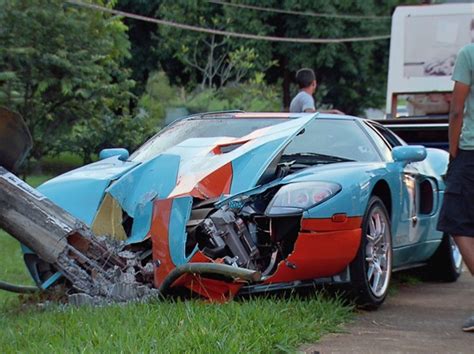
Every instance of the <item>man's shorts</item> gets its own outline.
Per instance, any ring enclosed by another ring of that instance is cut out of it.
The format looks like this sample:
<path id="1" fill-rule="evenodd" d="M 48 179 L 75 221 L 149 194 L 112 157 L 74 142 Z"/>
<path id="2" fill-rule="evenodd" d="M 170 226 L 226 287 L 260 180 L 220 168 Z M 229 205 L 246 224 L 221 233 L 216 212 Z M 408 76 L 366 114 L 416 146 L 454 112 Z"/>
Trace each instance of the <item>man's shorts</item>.
<path id="1" fill-rule="evenodd" d="M 437 229 L 453 236 L 467 236 L 474 237 L 474 150 L 459 150 L 456 158 L 449 163 L 446 179 L 446 186 L 443 203 L 440 212 Z"/>

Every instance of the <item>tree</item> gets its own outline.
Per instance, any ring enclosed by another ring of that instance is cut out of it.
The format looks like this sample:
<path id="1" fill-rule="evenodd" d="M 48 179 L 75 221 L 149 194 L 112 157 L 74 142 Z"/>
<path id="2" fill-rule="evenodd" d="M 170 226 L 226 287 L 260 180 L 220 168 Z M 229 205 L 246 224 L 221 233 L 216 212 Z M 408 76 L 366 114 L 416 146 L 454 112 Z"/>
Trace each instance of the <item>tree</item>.
<path id="1" fill-rule="evenodd" d="M 255 71 L 265 71 L 267 84 L 282 84 L 284 106 L 288 107 L 290 98 L 296 89 L 293 80 L 296 70 L 302 67 L 312 67 L 317 71 L 319 86 L 317 100 L 319 104 L 340 108 L 347 113 L 358 114 L 366 107 L 382 106 L 385 99 L 389 41 L 385 40 L 365 42 L 322 44 L 280 43 L 215 36 L 213 43 L 210 35 L 180 30 L 159 25 L 154 36 L 159 53 L 156 70 L 160 66 L 169 75 L 172 82 L 186 83 L 191 87 L 201 84 L 210 78 L 218 86 L 218 76 L 210 74 L 206 67 L 211 57 L 214 64 L 218 63 L 223 53 L 230 53 L 239 48 L 254 52 L 256 57 L 251 61 L 254 66 L 243 80 L 253 76 Z M 198 26 L 271 36 L 310 38 L 335 38 L 379 35 L 390 33 L 390 19 L 377 20 L 333 17 L 316 17 L 286 14 L 245 9 L 202 1 L 175 0 L 173 1 L 158 1 L 160 9 L 146 15 Z M 372 15 L 389 16 L 394 7 L 408 1 L 394 0 L 383 1 L 375 0 L 343 0 L 337 1 L 315 0 L 287 0 L 283 1 L 271 0 L 246 0 L 245 4 L 288 10 L 333 14 Z M 210 48 L 223 42 L 226 44 L 214 49 L 214 56 L 209 57 Z M 182 66 L 175 63 L 178 58 Z M 269 67 L 267 63 L 278 63 Z M 208 46 L 204 40 L 214 45 Z"/>
<path id="2" fill-rule="evenodd" d="M 85 119 L 76 123 L 67 134 L 62 135 L 58 140 L 58 146 L 68 146 L 67 150 L 81 156 L 84 163 L 91 163 L 94 155 L 104 148 L 117 147 L 121 147 L 132 151 L 138 147 L 147 138 L 157 130 L 152 125 L 147 115 L 138 115 L 122 114 L 119 119 L 113 115 L 103 115 L 89 119 Z"/>
<path id="3" fill-rule="evenodd" d="M 129 43 L 126 33 L 127 28 L 118 18 L 107 16 L 99 12 L 84 10 L 60 1 L 38 0 L 18 0 L 16 1 L 1 1 L 0 28 L 0 103 L 19 112 L 27 123 L 34 139 L 34 147 L 30 156 L 38 159 L 46 154 L 64 150 L 75 150 L 69 144 L 77 144 L 77 140 L 69 140 L 71 130 L 76 126 L 99 126 L 109 119 L 117 121 L 129 114 L 129 101 L 132 96 L 130 91 L 134 83 L 129 77 L 129 71 L 121 66 L 124 60 L 129 57 Z M 103 137 L 97 135 L 85 133 L 99 145 Z"/>
<path id="4" fill-rule="evenodd" d="M 157 25 L 149 22 L 142 21 L 138 21 L 134 19 L 124 18 L 123 21 L 128 29 L 128 34 L 131 44 L 131 56 L 125 61 L 125 65 L 132 70 L 131 78 L 136 82 L 133 92 L 137 96 L 142 95 L 146 88 L 146 84 L 152 71 L 158 71 L 162 65 L 167 68 L 168 72 L 176 71 L 181 72 L 183 68 L 178 61 L 170 56 L 166 56 L 166 62 L 160 64 L 160 59 L 163 57 L 159 42 L 159 38 L 156 35 L 157 29 Z M 129 12 L 145 16 L 152 17 L 159 13 L 162 0 L 148 1 L 150 0 L 118 0 L 115 8 L 122 11 Z"/>
<path id="5" fill-rule="evenodd" d="M 249 42 L 236 40 L 226 36 L 186 31 L 163 26 L 158 28 L 156 37 L 159 38 L 161 49 L 164 54 L 171 55 L 185 65 L 185 69 L 189 74 L 194 83 L 199 83 L 201 89 L 216 87 L 220 88 L 229 84 L 236 84 L 250 79 L 258 72 L 264 71 L 274 64 L 269 60 L 264 60 Z M 228 16 L 226 7 L 217 7 L 207 2 L 178 0 L 171 2 L 163 2 L 159 12 L 160 18 L 167 19 L 181 23 L 185 23 L 207 28 L 218 29 L 225 29 L 232 28 L 232 24 L 235 20 L 233 16 Z"/>
<path id="6" fill-rule="evenodd" d="M 296 71 L 303 66 L 313 68 L 317 73 L 319 85 L 316 98 L 318 105 L 333 106 L 351 114 L 360 114 L 364 108 L 382 105 L 385 99 L 385 89 L 388 58 L 389 40 L 346 43 L 316 44 L 289 43 L 277 42 L 273 43 L 265 42 L 257 43 L 258 53 L 271 51 L 272 59 L 279 63 L 267 72 L 268 83 L 282 82 L 284 106 L 288 108 L 291 97 L 297 89 L 292 83 Z M 317 17 L 285 14 L 273 12 L 261 12 L 236 8 L 232 8 L 228 13 L 236 19 L 233 24 L 234 28 L 248 28 L 245 23 L 252 23 L 254 33 L 283 37 L 316 38 L 332 38 L 368 36 L 390 33 L 390 20 L 348 19 L 333 17 Z M 287 0 L 283 2 L 272 0 L 263 4 L 257 0 L 247 2 L 255 5 L 304 12 L 333 14 L 374 15 L 390 16 L 391 8 L 400 1 L 354 0 L 329 1 L 321 0 Z"/>

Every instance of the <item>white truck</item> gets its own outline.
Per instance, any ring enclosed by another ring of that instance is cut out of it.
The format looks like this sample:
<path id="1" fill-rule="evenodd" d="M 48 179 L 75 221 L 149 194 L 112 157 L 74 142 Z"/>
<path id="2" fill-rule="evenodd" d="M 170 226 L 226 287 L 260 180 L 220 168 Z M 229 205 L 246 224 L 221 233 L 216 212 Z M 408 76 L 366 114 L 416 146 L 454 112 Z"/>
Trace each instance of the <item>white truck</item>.
<path id="1" fill-rule="evenodd" d="M 446 148 L 448 143 L 447 135 L 448 117 L 453 82 L 451 78 L 457 54 L 461 47 L 469 43 L 474 43 L 474 1 L 468 3 L 450 3 L 430 5 L 406 6 L 398 6 L 393 14 L 391 36 L 387 91 L 386 112 L 387 120 L 383 123 L 396 132 L 409 143 L 422 143 L 428 146 Z"/>

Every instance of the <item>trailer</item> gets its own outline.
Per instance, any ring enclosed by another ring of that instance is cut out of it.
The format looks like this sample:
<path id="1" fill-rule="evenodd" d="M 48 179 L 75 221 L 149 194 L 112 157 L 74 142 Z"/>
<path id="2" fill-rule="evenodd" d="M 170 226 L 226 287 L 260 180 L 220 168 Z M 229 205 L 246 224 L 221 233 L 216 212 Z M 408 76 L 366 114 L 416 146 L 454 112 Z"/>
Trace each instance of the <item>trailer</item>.
<path id="1" fill-rule="evenodd" d="M 422 144 L 428 146 L 448 150 L 448 119 L 453 83 L 451 77 L 457 54 L 461 47 L 468 43 L 474 42 L 474 3 L 452 3 L 397 7 L 393 12 L 386 103 L 386 119 L 379 121 L 391 129 L 409 144 Z"/>

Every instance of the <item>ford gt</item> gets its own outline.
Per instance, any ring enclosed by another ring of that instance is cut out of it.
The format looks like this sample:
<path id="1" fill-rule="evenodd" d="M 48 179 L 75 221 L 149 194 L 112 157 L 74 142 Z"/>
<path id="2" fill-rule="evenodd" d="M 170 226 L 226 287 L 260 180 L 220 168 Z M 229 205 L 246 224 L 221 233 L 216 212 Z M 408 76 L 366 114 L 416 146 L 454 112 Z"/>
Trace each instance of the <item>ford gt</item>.
<path id="1" fill-rule="evenodd" d="M 392 132 L 374 121 L 344 115 L 316 114 L 218 112 L 195 115 L 179 120 L 160 131 L 131 155 L 124 149 L 106 149 L 101 152 L 99 161 L 59 176 L 40 186 L 39 190 L 54 202 L 90 226 L 95 234 L 120 240 L 126 249 L 139 253 L 143 263 L 153 265 L 153 286 L 173 292 L 185 291 L 215 300 L 223 300 L 238 295 L 309 286 L 322 283 L 344 284 L 359 304 L 376 308 L 385 300 L 393 271 L 422 265 L 434 278 L 454 282 L 461 272 L 462 259 L 450 236 L 435 230 L 445 187 L 443 178 L 448 162 L 448 154 L 441 150 L 408 145 Z M 61 277 L 52 268 L 25 249 L 26 263 L 36 282 L 45 288 Z"/>

